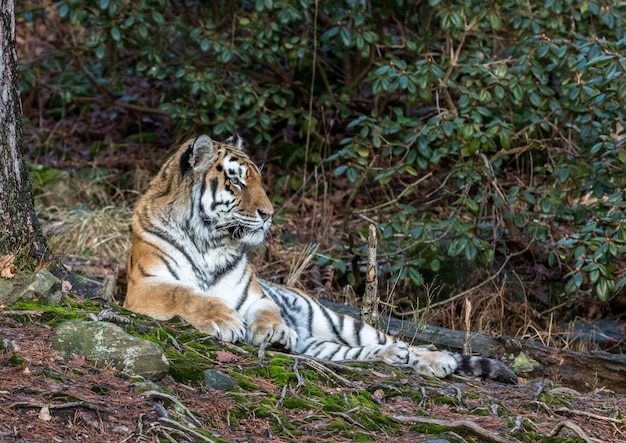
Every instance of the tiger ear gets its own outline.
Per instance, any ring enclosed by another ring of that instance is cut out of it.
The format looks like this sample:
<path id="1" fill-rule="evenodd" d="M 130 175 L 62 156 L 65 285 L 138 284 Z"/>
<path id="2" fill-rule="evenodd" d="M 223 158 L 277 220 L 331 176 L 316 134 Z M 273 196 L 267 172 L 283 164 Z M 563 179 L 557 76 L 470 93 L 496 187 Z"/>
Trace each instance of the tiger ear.
<path id="1" fill-rule="evenodd" d="M 215 150 L 213 141 L 208 135 L 200 135 L 188 145 L 188 147 L 181 156 L 180 161 L 180 165 L 181 175 L 185 175 L 190 169 L 197 169 L 208 164 L 213 157 Z"/>
<path id="2" fill-rule="evenodd" d="M 231 136 L 223 142 L 225 144 L 229 144 L 234 146 L 237 150 L 242 151 L 243 151 L 244 147 L 244 142 L 242 138 L 237 134 L 234 134 Z"/>

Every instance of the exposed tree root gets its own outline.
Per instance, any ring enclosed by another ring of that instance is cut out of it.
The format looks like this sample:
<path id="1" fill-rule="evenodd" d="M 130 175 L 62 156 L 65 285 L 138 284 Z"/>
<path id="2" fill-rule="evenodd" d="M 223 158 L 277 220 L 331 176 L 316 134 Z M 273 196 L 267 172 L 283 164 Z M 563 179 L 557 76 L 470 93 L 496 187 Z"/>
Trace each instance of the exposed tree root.
<path id="1" fill-rule="evenodd" d="M 483 441 L 499 443 L 521 443 L 517 439 L 510 437 L 504 438 L 492 433 L 473 422 L 466 420 L 443 420 L 417 416 L 401 416 L 395 415 L 391 417 L 399 422 L 408 423 L 425 424 L 445 427 L 453 429 L 460 429 L 471 432 L 480 437 Z"/>

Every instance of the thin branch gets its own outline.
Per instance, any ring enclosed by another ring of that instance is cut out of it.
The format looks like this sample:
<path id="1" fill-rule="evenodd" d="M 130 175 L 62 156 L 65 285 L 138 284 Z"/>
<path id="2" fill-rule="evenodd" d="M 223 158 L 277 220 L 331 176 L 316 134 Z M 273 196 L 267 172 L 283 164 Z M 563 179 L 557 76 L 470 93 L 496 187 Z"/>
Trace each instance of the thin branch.
<path id="1" fill-rule="evenodd" d="M 317 65 L 317 52 L 318 48 L 317 35 L 317 25 L 319 10 L 319 0 L 315 0 L 314 16 L 313 23 L 313 41 L 312 68 L 309 96 L 308 117 L 305 146 L 305 155 L 303 173 L 303 197 L 305 193 L 305 189 L 307 170 L 306 166 L 308 162 L 311 138 L 312 126 L 313 103 L 314 99 L 314 89 L 316 77 Z"/>
<path id="2" fill-rule="evenodd" d="M 442 92 L 449 108 L 453 115 L 457 116 L 458 112 L 450 95 L 447 89 L 448 83 L 453 70 L 456 66 L 465 42 L 466 37 L 477 22 L 478 18 L 477 17 L 473 17 L 470 23 L 466 25 L 462 34 L 458 45 L 455 51 L 451 49 L 452 54 L 451 55 L 450 64 L 443 78 L 441 79 L 439 88 Z"/>
<path id="3" fill-rule="evenodd" d="M 414 416 L 403 416 L 393 415 L 390 417 L 400 422 L 407 423 L 427 424 L 455 429 L 460 429 L 471 432 L 480 437 L 482 441 L 500 443 L 521 443 L 520 441 L 512 437 L 503 438 L 483 428 L 475 423 L 468 420 L 448 420 L 434 419 L 426 417 Z"/>
<path id="4" fill-rule="evenodd" d="M 188 418 L 197 426 L 201 429 L 203 427 L 202 423 L 189 411 L 187 407 L 176 398 L 170 395 L 157 391 L 151 390 L 143 393 L 142 396 L 147 398 L 154 399 L 166 400 L 171 402 L 175 404 L 179 409 L 183 411 Z"/>
<path id="5" fill-rule="evenodd" d="M 582 439 L 587 443 L 601 443 L 604 441 L 590 437 L 576 424 L 568 420 L 566 420 L 558 423 L 555 428 L 547 437 L 554 437 L 560 433 L 563 428 L 567 428 L 573 431 Z"/>
<path id="6" fill-rule="evenodd" d="M 110 408 L 106 406 L 99 405 L 92 403 L 84 401 L 78 401 L 74 402 L 69 402 L 61 404 L 47 404 L 32 402 L 15 402 L 9 405 L 10 408 L 37 408 L 39 409 L 46 406 L 51 410 L 56 410 L 70 408 L 81 408 L 88 409 L 99 412 L 113 413 L 115 411 Z"/>
<path id="7" fill-rule="evenodd" d="M 368 252 L 367 269 L 365 293 L 364 293 L 360 316 L 362 321 L 373 326 L 377 325 L 379 315 L 378 306 L 379 300 L 377 292 L 378 281 L 377 274 L 377 261 L 376 254 L 377 246 L 376 229 L 374 224 L 370 224 L 368 229 L 369 233 L 368 238 Z"/>
<path id="8" fill-rule="evenodd" d="M 112 105 L 133 111 L 145 113 L 157 114 L 166 116 L 170 116 L 169 112 L 156 108 L 148 107 L 129 103 L 116 100 L 110 100 L 94 97 L 75 96 L 71 98 L 75 101 L 85 103 L 100 103 L 105 104 Z"/>
<path id="9" fill-rule="evenodd" d="M 559 414 L 570 415 L 568 414 L 574 415 L 578 415 L 596 419 L 601 420 L 608 421 L 620 424 L 624 424 L 624 419 L 620 419 L 616 418 L 603 416 L 589 412 L 580 410 L 574 410 L 567 408 L 563 407 L 552 411 Z"/>
<path id="10" fill-rule="evenodd" d="M 414 315 L 419 314 L 429 309 L 447 304 L 462 298 L 484 286 L 494 280 L 501 273 L 508 263 L 511 258 L 518 255 L 524 254 L 526 251 L 524 250 L 511 254 L 507 256 L 502 264 L 495 273 L 475 286 L 459 293 L 445 300 L 439 302 L 433 303 L 426 307 L 417 309 L 410 312 L 404 314 L 406 315 Z"/>
<path id="11" fill-rule="evenodd" d="M 198 432 L 174 420 L 164 417 L 159 418 L 159 422 L 167 425 L 177 430 L 188 433 L 192 435 L 201 441 L 210 443 L 214 443 L 214 440 L 213 440 Z"/>
<path id="12" fill-rule="evenodd" d="M 376 211 L 389 206 L 393 205 L 399 201 L 407 194 L 413 191 L 419 184 L 433 175 L 430 171 L 429 173 L 419 178 L 419 179 L 405 187 L 401 193 L 396 197 L 392 199 L 375 206 L 359 210 L 353 211 L 356 214 L 362 214 L 368 212 Z M 356 192 L 353 194 L 356 196 Z M 349 207 L 349 205 L 346 206 Z"/>

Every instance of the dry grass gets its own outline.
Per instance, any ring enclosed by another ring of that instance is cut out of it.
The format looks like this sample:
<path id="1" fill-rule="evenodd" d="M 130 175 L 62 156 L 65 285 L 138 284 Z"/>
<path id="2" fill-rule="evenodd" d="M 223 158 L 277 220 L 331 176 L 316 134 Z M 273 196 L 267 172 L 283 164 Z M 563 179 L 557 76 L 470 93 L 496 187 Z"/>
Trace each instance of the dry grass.
<path id="1" fill-rule="evenodd" d="M 126 254 L 130 247 L 130 226 L 132 215 L 132 210 L 126 206 L 116 207 L 109 206 L 92 210 L 78 208 L 70 210 L 58 209 L 47 213 L 48 219 L 43 224 L 44 233 L 48 238 L 50 245 L 57 254 L 70 257 L 95 258 L 107 261 L 124 262 Z"/>

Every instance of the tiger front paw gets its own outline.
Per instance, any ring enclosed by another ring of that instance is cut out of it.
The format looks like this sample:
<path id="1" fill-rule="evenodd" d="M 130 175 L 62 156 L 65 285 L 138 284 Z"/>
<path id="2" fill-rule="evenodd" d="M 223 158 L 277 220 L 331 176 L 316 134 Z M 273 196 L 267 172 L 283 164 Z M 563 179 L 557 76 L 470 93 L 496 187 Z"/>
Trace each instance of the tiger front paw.
<path id="1" fill-rule="evenodd" d="M 265 344 L 265 345 L 278 344 L 282 346 L 286 349 L 293 349 L 297 339 L 297 333 L 281 321 L 267 322 L 260 319 L 252 322 L 248 327 L 246 341 L 257 346 Z"/>
<path id="2" fill-rule="evenodd" d="M 233 310 L 227 312 L 223 312 L 218 316 L 213 316 L 197 320 L 190 321 L 195 328 L 204 333 L 219 340 L 232 343 L 239 341 L 244 341 L 246 334 L 245 322 L 240 314 Z"/>

